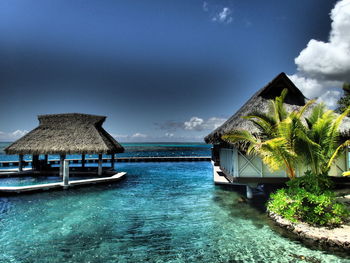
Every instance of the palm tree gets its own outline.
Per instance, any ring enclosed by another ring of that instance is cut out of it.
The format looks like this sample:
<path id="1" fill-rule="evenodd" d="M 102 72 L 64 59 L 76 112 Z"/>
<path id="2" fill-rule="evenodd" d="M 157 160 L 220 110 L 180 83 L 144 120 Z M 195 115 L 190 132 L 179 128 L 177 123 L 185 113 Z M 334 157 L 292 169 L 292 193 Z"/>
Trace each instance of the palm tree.
<path id="1" fill-rule="evenodd" d="M 311 115 L 303 120 L 303 116 L 305 112 L 316 100 L 311 100 L 298 110 L 288 113 L 285 108 L 283 102 L 287 93 L 286 89 L 282 91 L 281 96 L 275 98 L 271 103 L 268 113 L 254 112 L 249 115 L 244 117 L 253 123 L 260 130 L 256 135 L 244 130 L 236 130 L 229 134 L 223 136 L 222 139 L 231 143 L 242 142 L 247 145 L 247 154 L 254 154 L 260 156 L 264 163 L 273 171 L 284 168 L 290 179 L 296 178 L 295 169 L 299 164 L 305 164 L 309 166 L 313 174 L 317 176 L 327 174 L 334 160 L 346 146 L 350 146 L 350 139 L 340 144 L 339 139 L 339 127 L 342 121 L 350 112 L 350 105 L 341 115 L 337 116 L 332 110 L 327 110 L 324 104 L 318 104 L 312 110 Z"/>
<path id="2" fill-rule="evenodd" d="M 296 177 L 295 170 L 296 165 L 299 161 L 299 158 L 295 151 L 296 140 L 295 131 L 302 125 L 301 118 L 304 112 L 314 101 L 310 101 L 304 106 L 297 111 L 290 113 L 287 112 L 283 103 L 288 89 L 284 89 L 279 97 L 270 102 L 269 112 L 267 114 L 259 112 L 254 112 L 250 115 L 243 117 L 249 120 L 258 128 L 259 132 L 258 134 L 251 134 L 250 132 L 243 130 L 236 130 L 229 134 L 222 137 L 225 141 L 233 143 L 240 142 L 247 144 L 247 154 L 254 154 L 260 156 L 264 163 L 273 171 L 284 168 L 288 176 L 292 179 Z"/>
<path id="3" fill-rule="evenodd" d="M 307 165 L 309 165 L 314 175 L 326 175 L 328 172 L 334 160 L 345 147 L 350 145 L 350 139 L 340 144 L 339 137 L 339 127 L 342 121 L 350 112 L 350 105 L 341 115 L 337 116 L 332 110 L 327 110 L 324 104 L 319 104 L 313 108 L 311 115 L 307 118 L 305 118 L 306 123 L 307 124 L 297 129 L 298 142 L 296 146 L 296 152 L 303 157 Z"/>

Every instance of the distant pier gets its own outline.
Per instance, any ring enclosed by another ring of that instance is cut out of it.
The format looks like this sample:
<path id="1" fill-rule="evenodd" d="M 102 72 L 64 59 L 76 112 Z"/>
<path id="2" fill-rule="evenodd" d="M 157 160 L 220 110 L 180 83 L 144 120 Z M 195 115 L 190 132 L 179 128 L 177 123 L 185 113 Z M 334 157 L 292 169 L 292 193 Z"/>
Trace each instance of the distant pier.
<path id="1" fill-rule="evenodd" d="M 115 162 L 121 163 L 122 162 L 186 162 L 207 161 L 211 161 L 211 156 L 181 156 L 179 157 L 123 157 L 115 158 Z M 19 166 L 19 161 L 0 161 L 0 168 L 10 168 Z M 85 161 L 86 164 L 98 164 L 98 160 L 97 156 L 96 158 L 86 158 Z M 47 161 L 47 165 L 60 165 L 60 159 L 51 159 Z M 74 158 L 70 159 L 66 159 L 71 164 L 81 164 L 82 159 L 78 158 Z M 31 165 L 32 160 L 23 160 L 23 167 Z M 103 163 L 111 163 L 111 158 L 102 158 Z"/>

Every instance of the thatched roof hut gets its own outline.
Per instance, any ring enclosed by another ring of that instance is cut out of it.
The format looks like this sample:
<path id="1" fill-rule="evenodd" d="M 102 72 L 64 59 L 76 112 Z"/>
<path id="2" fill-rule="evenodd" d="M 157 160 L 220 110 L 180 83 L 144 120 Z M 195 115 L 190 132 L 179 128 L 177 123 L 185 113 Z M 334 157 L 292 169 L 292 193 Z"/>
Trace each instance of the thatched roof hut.
<path id="1" fill-rule="evenodd" d="M 205 143 L 217 144 L 224 143 L 221 138 L 224 135 L 234 130 L 241 129 L 250 131 L 252 133 L 258 133 L 258 129 L 248 120 L 241 117 L 249 115 L 252 111 L 257 110 L 264 112 L 268 112 L 269 106 L 269 100 L 273 99 L 277 96 L 279 96 L 284 88 L 289 89 L 285 101 L 285 105 L 288 111 L 292 111 L 306 104 L 307 99 L 288 77 L 287 77 L 285 73 L 281 73 L 264 87 L 254 94 L 240 109 L 223 124 L 205 137 Z M 340 128 L 341 136 L 344 138 L 350 138 L 350 118 L 344 118 L 344 119 Z M 310 108 L 306 115 L 310 112 Z"/>
<path id="2" fill-rule="evenodd" d="M 39 122 L 39 126 L 18 140 L 13 143 L 5 149 L 6 154 L 30 154 L 34 155 L 45 154 L 95 154 L 111 154 L 124 152 L 124 148 L 109 134 L 101 127 L 106 118 L 105 116 L 101 116 L 73 113 L 61 114 L 42 115 L 38 116 Z"/>

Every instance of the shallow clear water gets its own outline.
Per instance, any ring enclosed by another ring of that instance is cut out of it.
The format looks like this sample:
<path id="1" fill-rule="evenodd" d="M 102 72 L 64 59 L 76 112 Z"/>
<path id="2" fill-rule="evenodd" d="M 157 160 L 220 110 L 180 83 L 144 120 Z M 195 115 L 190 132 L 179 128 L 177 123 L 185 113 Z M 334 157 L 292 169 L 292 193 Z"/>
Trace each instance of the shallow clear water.
<path id="1" fill-rule="evenodd" d="M 0 198 L 0 262 L 40 263 L 45 262 L 85 262 L 98 263 L 121 262 L 350 262 L 350 258 L 346 258 L 307 248 L 303 245 L 280 236 L 267 223 L 266 216 L 248 204 L 238 202 L 239 195 L 233 191 L 213 186 L 211 166 L 209 162 L 182 163 L 125 163 L 117 164 L 118 169 L 128 172 L 126 179 L 116 184 L 81 188 L 64 191 L 46 192 L 14 197 Z M 305 257 L 304 261 L 300 260 L 301 255 Z"/>
<path id="2" fill-rule="evenodd" d="M 22 176 L 18 177 L 4 177 L 0 179 L 0 186 L 24 186 L 42 184 L 47 183 L 51 183 L 62 182 L 62 178 L 58 176 L 39 176 L 35 177 L 31 176 Z M 91 175 L 82 176 L 80 175 L 78 176 L 70 176 L 69 179 L 71 181 L 85 179 L 91 179 Z"/>

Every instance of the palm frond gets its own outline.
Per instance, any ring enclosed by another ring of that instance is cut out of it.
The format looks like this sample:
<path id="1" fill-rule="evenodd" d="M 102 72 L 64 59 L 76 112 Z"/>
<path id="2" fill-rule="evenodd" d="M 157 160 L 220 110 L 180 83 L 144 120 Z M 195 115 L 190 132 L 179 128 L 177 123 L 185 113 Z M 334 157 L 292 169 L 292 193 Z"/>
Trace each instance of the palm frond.
<path id="1" fill-rule="evenodd" d="M 350 145 L 350 140 L 348 140 L 346 141 L 337 147 L 333 154 L 329 160 L 326 167 L 328 168 L 326 169 L 330 169 L 331 165 L 333 164 L 334 160 L 345 147 L 349 147 Z"/>
<path id="2" fill-rule="evenodd" d="M 339 134 L 339 127 L 344 118 L 349 114 L 350 110 L 350 105 L 342 114 L 338 116 L 334 122 L 333 121 L 332 126 L 330 129 L 329 133 L 330 141 L 329 143 L 333 143 L 334 144 L 337 142 Z"/>
<path id="3" fill-rule="evenodd" d="M 310 106 L 316 102 L 316 101 L 314 98 L 313 100 L 309 100 L 306 104 L 297 111 L 297 115 L 296 117 L 300 119 L 304 113 Z"/>
<path id="4" fill-rule="evenodd" d="M 235 130 L 230 133 L 231 134 L 223 135 L 222 138 L 223 140 L 231 143 L 242 142 L 256 143 L 257 138 L 248 131 L 244 130 Z"/>
<path id="5" fill-rule="evenodd" d="M 321 103 L 317 105 L 312 109 L 312 111 L 311 115 L 307 118 L 306 118 L 308 123 L 312 126 L 308 127 L 311 129 L 313 125 L 324 113 L 326 108 L 324 104 L 322 103 Z"/>

